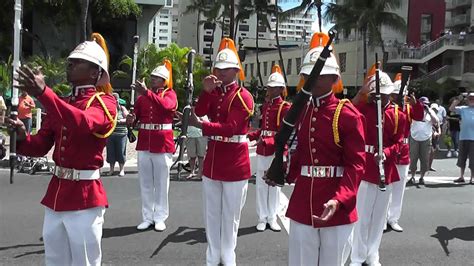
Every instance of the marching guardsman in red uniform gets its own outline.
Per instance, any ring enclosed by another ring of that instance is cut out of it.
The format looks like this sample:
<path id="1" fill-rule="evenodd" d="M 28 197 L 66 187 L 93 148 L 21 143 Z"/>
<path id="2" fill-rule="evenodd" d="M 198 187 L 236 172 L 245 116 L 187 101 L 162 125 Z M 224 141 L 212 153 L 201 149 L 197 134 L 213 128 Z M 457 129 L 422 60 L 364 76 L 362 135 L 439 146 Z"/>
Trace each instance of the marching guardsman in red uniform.
<path id="1" fill-rule="evenodd" d="M 109 83 L 108 64 L 108 54 L 103 38 L 98 34 L 93 34 L 94 41 L 87 41 L 77 46 L 68 56 L 67 79 L 72 85 L 72 96 L 66 99 L 61 99 L 45 83 L 43 73 L 22 66 L 19 71 L 19 88 L 38 99 L 45 109 L 47 114 L 44 119 L 40 131 L 35 135 L 29 135 L 21 121 L 9 120 L 10 126 L 18 127 L 18 154 L 37 157 L 44 156 L 54 146 L 53 159 L 56 165 L 53 176 L 49 184 L 46 194 L 41 202 L 45 207 L 43 238 L 45 249 L 45 265 L 101 265 L 101 240 L 105 209 L 108 205 L 106 194 L 100 178 L 99 170 L 103 165 L 102 153 L 106 143 L 106 138 L 114 130 L 116 119 L 116 101 L 112 94 L 112 88 Z"/>
<path id="2" fill-rule="evenodd" d="M 402 232 L 403 228 L 399 225 L 398 221 L 401 215 L 404 192 L 406 185 L 410 161 L 410 152 L 409 141 L 411 121 L 416 120 L 423 120 L 423 105 L 421 102 L 417 102 L 413 94 L 408 98 L 409 102 L 406 103 L 404 108 L 394 104 L 395 117 L 398 117 L 398 122 L 396 118 L 396 129 L 403 131 L 403 143 L 400 148 L 400 153 L 397 159 L 396 165 L 398 173 L 400 177 L 400 181 L 394 182 L 392 186 L 392 194 L 388 210 L 387 221 L 388 225 L 395 231 Z M 395 78 L 394 83 L 395 88 L 391 95 L 392 102 L 396 103 L 399 96 L 401 81 L 401 73 L 398 73 Z M 408 94 L 407 86 L 404 90 L 404 97 Z M 405 124 L 405 127 L 399 127 L 397 124 Z"/>
<path id="3" fill-rule="evenodd" d="M 355 97 L 353 101 L 361 113 L 365 116 L 366 124 L 366 160 L 365 173 L 359 186 L 357 197 L 357 209 L 359 216 L 359 220 L 356 224 L 354 232 L 353 245 L 351 256 L 351 265 L 362 265 L 364 262 L 369 265 L 380 265 L 379 258 L 379 249 L 386 220 L 389 200 L 392 188 L 392 183 L 400 180 L 395 164 L 403 141 L 403 130 L 396 130 L 396 122 L 395 109 L 391 107 L 389 99 L 390 95 L 394 89 L 393 83 L 388 75 L 380 70 L 380 91 L 382 100 L 383 140 L 384 151 L 377 151 L 377 107 L 374 100 L 375 86 L 375 75 L 369 78 L 368 81 Z M 380 173 L 378 165 L 378 160 L 383 160 L 385 172 L 385 181 L 386 191 L 379 190 L 380 178 Z M 398 128 L 404 128 L 403 120 L 398 120 Z M 363 103 L 361 99 L 368 95 L 368 103 Z"/>
<path id="4" fill-rule="evenodd" d="M 249 128 L 249 120 L 253 113 L 254 104 L 251 94 L 237 83 L 236 78 L 245 79 L 237 52 L 233 41 L 225 37 L 221 42 L 214 66 L 213 74 L 206 77 L 203 82 L 203 90 L 198 99 L 195 109 L 195 114 L 191 114 L 190 125 L 201 128 L 203 135 L 209 137 L 207 152 L 204 160 L 203 179 L 204 216 L 208 246 L 206 254 L 206 261 L 208 265 L 217 265 L 221 263 L 225 265 L 236 265 L 235 251 L 241 211 L 245 202 L 248 184 L 248 180 L 251 176 L 249 153 L 246 134 Z M 209 116 L 210 122 L 201 121 L 197 116 L 201 117 L 205 115 Z"/>
<path id="5" fill-rule="evenodd" d="M 364 118 L 348 100 L 340 100 L 335 97 L 334 91 L 339 91 L 342 87 L 340 71 L 335 55 L 331 53 L 326 62 L 316 83 L 311 90 L 312 95 L 296 125 L 298 142 L 295 153 L 291 157 L 288 181 L 297 181 L 286 214 L 290 219 L 289 246 L 289 265 L 344 265 L 350 250 L 350 238 L 354 225 L 357 220 L 356 202 L 357 188 L 363 173 L 365 165 L 365 153 Z M 324 46 L 327 42 L 328 36 L 322 33 L 315 33 L 312 38 L 309 51 L 305 56 L 300 74 L 305 81 L 307 79 Z"/>
<path id="6" fill-rule="evenodd" d="M 170 169 L 172 162 L 172 155 L 175 151 L 172 124 L 174 115 L 178 105 L 176 92 L 173 89 L 172 72 L 171 61 L 165 60 L 163 65 L 158 66 L 152 71 L 151 76 L 150 89 L 147 88 L 145 83 L 137 80 L 133 87 L 139 95 L 135 104 L 135 112 L 127 117 L 127 123 L 130 125 L 138 124 L 139 131 L 136 149 L 138 153 L 138 172 L 142 202 L 142 221 L 137 227 L 138 230 L 145 230 L 154 224 L 155 231 L 164 231 L 166 228 L 165 222 L 169 215 L 169 209 L 168 196 L 170 177 Z"/>
<path id="7" fill-rule="evenodd" d="M 269 77 L 266 86 L 268 101 L 263 105 L 262 114 L 262 121 L 260 130 L 252 132 L 247 135 L 250 140 L 257 140 L 257 162 L 256 185 L 256 201 L 258 219 L 258 223 L 256 227 L 257 231 L 265 231 L 267 223 L 273 231 L 281 231 L 281 228 L 277 221 L 277 212 L 279 204 L 280 187 L 273 187 L 266 184 L 263 178 L 265 171 L 269 168 L 274 157 L 275 149 L 275 144 L 274 137 L 279 129 L 283 119 L 290 107 L 290 104 L 284 100 L 287 94 L 285 81 L 279 66 L 275 65 L 272 70 L 272 74 Z"/>

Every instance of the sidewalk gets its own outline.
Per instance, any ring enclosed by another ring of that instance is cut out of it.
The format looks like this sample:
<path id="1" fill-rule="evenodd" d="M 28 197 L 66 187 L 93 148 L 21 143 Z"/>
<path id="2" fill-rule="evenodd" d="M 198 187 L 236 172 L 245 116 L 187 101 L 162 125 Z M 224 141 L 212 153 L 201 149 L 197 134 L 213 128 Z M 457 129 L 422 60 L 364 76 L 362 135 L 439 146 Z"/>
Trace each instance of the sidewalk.
<path id="1" fill-rule="evenodd" d="M 125 171 L 128 172 L 137 172 L 137 165 L 138 163 L 137 158 L 136 143 L 131 143 L 127 141 Z M 9 140 L 8 138 L 5 146 L 7 150 L 7 154 L 4 159 L 0 161 L 0 168 L 7 168 L 9 165 Z M 108 172 L 110 169 L 110 165 L 106 161 L 106 148 L 104 148 L 103 155 L 104 161 L 104 165 L 101 169 L 101 172 Z M 54 162 L 52 158 L 53 152 L 52 148 L 47 154 L 48 162 L 54 165 Z M 249 145 L 249 151 L 252 158 L 255 154 L 256 147 Z M 173 163 L 178 156 L 179 151 L 177 150 L 173 157 Z M 187 155 L 185 154 L 183 159 L 187 160 Z M 116 164 L 115 168 L 118 172 L 118 165 Z"/>

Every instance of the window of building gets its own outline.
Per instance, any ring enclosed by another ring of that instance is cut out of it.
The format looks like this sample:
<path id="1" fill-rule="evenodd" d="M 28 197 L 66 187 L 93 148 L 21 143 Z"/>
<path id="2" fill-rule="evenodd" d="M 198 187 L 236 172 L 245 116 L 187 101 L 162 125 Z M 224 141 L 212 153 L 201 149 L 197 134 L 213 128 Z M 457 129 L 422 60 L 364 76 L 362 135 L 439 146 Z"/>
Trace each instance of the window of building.
<path id="1" fill-rule="evenodd" d="M 299 58 L 295 58 L 296 64 L 296 71 L 299 73 L 301 69 L 301 58 L 297 57 Z"/>
<path id="2" fill-rule="evenodd" d="M 159 40 L 164 41 L 164 40 L 168 40 L 168 37 L 164 36 L 160 36 L 159 39 Z"/>
<path id="3" fill-rule="evenodd" d="M 243 37 L 247 37 L 247 35 L 248 34 L 244 33 L 239 34 Z"/>
<path id="4" fill-rule="evenodd" d="M 343 73 L 346 71 L 346 53 L 339 53 L 339 58 L 340 72 Z"/>
<path id="5" fill-rule="evenodd" d="M 165 7 L 173 7 L 173 0 L 166 0 L 165 5 Z"/>
<path id="6" fill-rule="evenodd" d="M 160 43 L 159 46 L 160 48 L 164 48 L 167 47 L 167 44 Z"/>
<path id="7" fill-rule="evenodd" d="M 291 75 L 292 73 L 292 59 L 288 59 L 287 65 L 286 67 L 286 71 L 288 75 Z"/>
<path id="8" fill-rule="evenodd" d="M 161 29 L 160 28 L 159 33 L 168 33 L 168 29 Z"/>
<path id="9" fill-rule="evenodd" d="M 248 33 L 249 29 L 249 25 L 239 25 L 239 31 L 247 31 Z"/>
<path id="10" fill-rule="evenodd" d="M 264 38 L 264 34 L 259 34 L 257 35 L 261 38 Z"/>
<path id="11" fill-rule="evenodd" d="M 168 22 L 160 22 L 160 24 L 158 25 L 163 26 L 168 26 Z"/>
<path id="12" fill-rule="evenodd" d="M 271 66 L 273 69 L 274 64 L 275 66 L 275 61 L 271 61 Z"/>
<path id="13" fill-rule="evenodd" d="M 253 77 L 254 71 L 254 63 L 251 63 L 250 66 L 250 77 Z"/>
<path id="14" fill-rule="evenodd" d="M 264 70 L 264 76 L 267 76 L 268 70 L 268 62 L 264 62 L 263 64 Z"/>
<path id="15" fill-rule="evenodd" d="M 432 15 L 430 14 L 422 14 L 421 17 L 421 33 L 420 40 L 422 44 L 431 40 L 432 22 Z"/>
<path id="16" fill-rule="evenodd" d="M 268 29 L 264 26 L 258 26 L 258 32 L 266 32 L 267 30 Z"/>
<path id="17" fill-rule="evenodd" d="M 465 52 L 464 69 L 464 73 L 474 73 L 474 51 L 467 51 L 469 52 Z"/>

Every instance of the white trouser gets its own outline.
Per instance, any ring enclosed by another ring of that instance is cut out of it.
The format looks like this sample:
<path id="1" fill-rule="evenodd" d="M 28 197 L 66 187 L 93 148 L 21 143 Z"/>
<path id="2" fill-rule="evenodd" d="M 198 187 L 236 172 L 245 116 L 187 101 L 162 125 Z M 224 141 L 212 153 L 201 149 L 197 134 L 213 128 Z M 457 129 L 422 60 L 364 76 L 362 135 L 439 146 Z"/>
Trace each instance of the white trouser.
<path id="1" fill-rule="evenodd" d="M 314 228 L 311 226 L 299 223 L 293 220 L 290 220 L 289 243 L 289 265 L 318 265 L 325 266 L 327 265 L 340 266 L 344 265 L 347 258 L 345 255 L 347 255 L 350 248 L 350 238 L 355 224 L 351 224 L 320 228 Z"/>
<path id="2" fill-rule="evenodd" d="M 138 174 L 140 182 L 140 187 L 142 202 L 142 214 L 143 220 L 151 223 L 163 222 L 169 217 L 169 209 L 168 196 L 170 177 L 170 169 L 172 162 L 172 153 L 151 153 L 147 151 L 138 151 Z"/>
<path id="3" fill-rule="evenodd" d="M 370 265 L 380 265 L 379 260 L 379 248 L 382 237 L 388 209 L 388 203 L 392 189 L 392 185 L 386 185 L 386 191 L 380 191 L 377 185 L 362 180 L 357 193 L 357 201 L 356 205 L 359 219 L 356 223 L 354 230 L 353 241 L 353 245 L 351 257 L 351 265 L 360 265 L 364 262 Z"/>
<path id="4" fill-rule="evenodd" d="M 236 265 L 236 259 L 235 250 L 237 243 L 237 236 L 239 227 L 241 211 L 245 203 L 248 184 L 248 180 L 232 182 L 226 182 L 213 180 L 203 176 L 203 191 L 204 213 L 206 236 L 208 244 L 206 255 L 206 261 L 207 265 L 217 265 L 222 262 L 225 265 Z"/>
<path id="5" fill-rule="evenodd" d="M 99 207 L 76 211 L 65 211 L 57 212 L 46 207 L 43 228 L 43 238 L 45 250 L 45 264 L 62 266 L 67 265 L 101 265 L 101 246 L 102 230 L 104 219 L 105 207 Z"/>
<path id="6" fill-rule="evenodd" d="M 257 155 L 257 162 L 256 185 L 256 207 L 258 218 L 258 222 L 265 222 L 263 223 L 271 222 L 277 219 L 277 214 L 279 203 L 280 187 L 276 186 L 274 187 L 267 185 L 263 179 L 265 173 L 270 166 L 274 156 L 265 156 Z"/>
<path id="7" fill-rule="evenodd" d="M 397 223 L 401 215 L 403 200 L 409 168 L 409 165 L 396 165 L 398 173 L 400 177 L 400 181 L 398 181 L 392 184 L 392 191 L 391 198 L 389 204 L 388 214 L 387 219 L 390 224 Z"/>

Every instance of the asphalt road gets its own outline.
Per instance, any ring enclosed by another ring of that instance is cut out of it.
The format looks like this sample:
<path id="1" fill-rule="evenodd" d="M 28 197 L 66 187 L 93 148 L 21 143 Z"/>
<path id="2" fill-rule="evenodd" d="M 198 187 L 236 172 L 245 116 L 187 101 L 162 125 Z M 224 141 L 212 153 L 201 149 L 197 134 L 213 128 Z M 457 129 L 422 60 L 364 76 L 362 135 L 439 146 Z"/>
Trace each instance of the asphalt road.
<path id="1" fill-rule="evenodd" d="M 437 171 L 428 175 L 426 179 L 427 185 L 423 187 L 407 187 L 404 209 L 400 223 L 405 229 L 404 233 L 385 232 L 381 247 L 381 262 L 385 265 L 474 265 L 474 185 L 456 185 L 451 182 L 458 174 L 454 159 L 435 160 L 434 167 Z M 202 214 L 202 189 L 199 181 L 172 181 L 170 188 L 170 213 L 166 231 L 160 233 L 155 231 L 137 232 L 134 227 L 140 222 L 140 199 L 136 172 L 131 171 L 124 178 L 112 177 L 105 177 L 104 182 L 109 198 L 110 206 L 106 213 L 103 235 L 103 265 L 202 265 L 205 261 L 206 242 Z M 8 184 L 8 172 L 4 169 L 0 169 L 0 265 L 42 265 L 44 250 L 41 239 L 43 216 L 43 208 L 39 203 L 46 189 L 49 179 L 49 175 L 34 175 L 18 174 L 13 185 Z M 254 229 L 257 218 L 255 210 L 255 184 L 251 182 L 240 225 L 237 252 L 238 265 L 287 265 L 288 235 L 286 229 L 279 233 L 268 230 L 262 233 L 258 232 Z M 293 187 L 284 187 L 283 192 L 289 199 Z"/>

